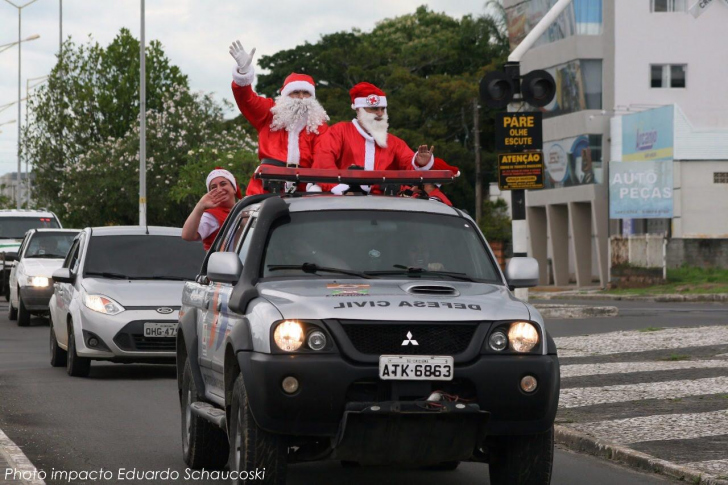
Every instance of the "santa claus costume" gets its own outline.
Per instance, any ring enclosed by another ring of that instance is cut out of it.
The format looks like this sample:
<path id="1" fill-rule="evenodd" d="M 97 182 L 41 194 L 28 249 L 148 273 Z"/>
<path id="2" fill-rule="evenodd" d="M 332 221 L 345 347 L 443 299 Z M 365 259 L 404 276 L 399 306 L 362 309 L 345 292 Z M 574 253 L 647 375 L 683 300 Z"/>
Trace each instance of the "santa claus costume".
<path id="1" fill-rule="evenodd" d="M 346 169 L 353 165 L 369 170 L 429 170 L 434 162 L 433 156 L 426 165 L 421 166 L 416 163 L 417 154 L 401 139 L 388 133 L 386 110 L 379 121 L 374 114 L 368 113 L 362 108 L 387 108 L 387 96 L 382 90 L 370 83 L 363 82 L 354 86 L 350 91 L 352 106 L 357 112 L 357 117 L 350 122 L 341 122 L 329 127 L 326 133 L 317 140 L 315 150 L 313 168 L 326 169 Z M 321 190 L 341 194 L 350 188 L 345 184 L 322 184 L 319 186 L 309 185 L 310 192 Z M 378 189 L 374 186 L 370 193 L 378 193 Z M 367 191 L 371 190 L 367 187 L 363 187 Z"/>
<path id="2" fill-rule="evenodd" d="M 219 206 L 205 210 L 200 220 L 197 232 L 202 240 L 205 251 L 209 250 L 215 239 L 219 231 L 233 207 L 225 207 Z M 206 181 L 206 186 L 209 193 L 210 185 L 213 180 L 219 177 L 223 177 L 227 180 L 235 187 L 237 199 L 241 199 L 242 195 L 241 190 L 234 176 L 228 170 L 218 167 L 208 174 Z"/>
<path id="3" fill-rule="evenodd" d="M 449 199 L 440 189 L 440 184 L 425 184 L 424 190 L 430 200 L 439 201 L 449 206 L 453 206 L 452 202 Z M 432 170 L 447 170 L 451 172 L 454 177 L 459 177 L 460 173 L 459 169 L 446 163 L 442 158 L 435 158 Z"/>
<path id="4" fill-rule="evenodd" d="M 280 95 L 275 100 L 257 95 L 251 86 L 255 76 L 252 66 L 242 75 L 236 66 L 233 71 L 232 90 L 238 107 L 243 115 L 258 132 L 258 155 L 260 160 L 273 159 L 285 162 L 289 166 L 312 167 L 314 141 L 326 131 L 328 118 L 325 111 L 315 98 L 315 85 L 312 77 L 304 74 L 291 73 L 285 80 Z M 251 178 L 246 190 L 246 195 L 260 194 L 265 192 L 260 179 Z M 295 91 L 305 91 L 311 94 L 311 98 L 293 98 L 288 95 Z"/>

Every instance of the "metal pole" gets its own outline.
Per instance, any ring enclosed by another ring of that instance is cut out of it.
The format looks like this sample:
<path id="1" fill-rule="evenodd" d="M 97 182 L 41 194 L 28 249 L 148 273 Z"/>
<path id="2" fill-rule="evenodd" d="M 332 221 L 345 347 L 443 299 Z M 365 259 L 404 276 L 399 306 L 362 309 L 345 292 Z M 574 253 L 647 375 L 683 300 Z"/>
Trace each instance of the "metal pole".
<path id="1" fill-rule="evenodd" d="M 26 208 L 30 209 L 30 182 L 28 166 L 28 158 L 26 155 L 25 160 L 26 186 L 27 191 L 26 196 Z M 25 117 L 26 129 L 28 125 L 28 105 L 29 89 L 30 79 L 26 79 L 26 104 Z"/>
<path id="2" fill-rule="evenodd" d="M 553 23 L 561 13 L 565 10 L 572 0 L 558 0 L 531 31 L 508 57 L 508 62 L 520 62 L 526 51 L 532 47 L 541 36 Z"/>
<path id="3" fill-rule="evenodd" d="M 476 98 L 473 103 L 474 129 L 475 164 L 475 178 L 476 182 L 475 189 L 476 206 L 475 210 L 476 218 L 476 223 L 480 223 L 482 216 L 482 208 L 483 202 L 482 187 L 481 164 L 480 136 L 479 125 L 479 112 L 478 99 Z"/>
<path id="4" fill-rule="evenodd" d="M 20 210 L 22 201 L 20 192 L 21 186 L 21 126 L 22 122 L 21 113 L 21 52 L 22 48 L 21 39 L 21 17 L 22 9 L 18 7 L 18 129 L 17 152 L 18 163 L 17 170 L 16 201 L 16 208 Z"/>
<path id="5" fill-rule="evenodd" d="M 141 0 L 141 24 L 140 47 L 140 157 L 139 180 L 139 226 L 147 226 L 146 208 L 147 210 L 146 187 L 146 113 L 145 72 L 145 0 Z"/>

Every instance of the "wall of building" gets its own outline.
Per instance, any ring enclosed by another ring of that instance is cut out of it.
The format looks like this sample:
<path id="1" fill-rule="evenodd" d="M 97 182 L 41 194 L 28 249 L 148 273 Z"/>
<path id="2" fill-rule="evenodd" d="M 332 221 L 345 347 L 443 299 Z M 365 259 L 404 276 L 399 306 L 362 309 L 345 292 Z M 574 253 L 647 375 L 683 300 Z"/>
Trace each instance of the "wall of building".
<path id="1" fill-rule="evenodd" d="M 639 111 L 645 108 L 677 103 L 696 127 L 728 127 L 728 90 L 725 86 L 728 79 L 728 49 L 726 45 L 728 22 L 728 6 L 723 2 L 715 2 L 698 20 L 686 12 L 654 13 L 650 11 L 650 0 L 613 0 L 615 16 L 615 107 L 618 112 L 623 113 L 628 109 Z M 650 88 L 650 64 L 687 64 L 686 88 Z"/>
<path id="2" fill-rule="evenodd" d="M 722 161 L 676 161 L 673 166 L 674 192 L 674 212 L 672 236 L 678 238 L 728 238 L 728 215 L 725 210 L 728 206 L 728 183 L 715 183 L 715 173 L 728 173 L 728 162 Z"/>
<path id="3" fill-rule="evenodd" d="M 678 268 L 682 266 L 686 266 L 706 268 L 719 268 L 728 269 L 728 239 L 690 239 L 674 238 L 668 241 L 667 250 L 667 268 Z"/>

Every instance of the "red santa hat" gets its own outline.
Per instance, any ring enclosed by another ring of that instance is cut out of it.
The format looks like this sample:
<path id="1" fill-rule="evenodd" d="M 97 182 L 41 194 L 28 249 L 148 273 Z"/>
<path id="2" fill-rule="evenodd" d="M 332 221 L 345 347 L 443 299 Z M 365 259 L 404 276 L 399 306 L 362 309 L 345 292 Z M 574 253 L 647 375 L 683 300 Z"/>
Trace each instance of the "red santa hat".
<path id="1" fill-rule="evenodd" d="M 363 108 L 387 108 L 387 101 L 385 93 L 375 85 L 366 82 L 362 82 L 355 85 L 349 92 L 352 103 L 352 109 Z"/>
<path id="2" fill-rule="evenodd" d="M 313 79 L 311 76 L 304 74 L 291 73 L 285 80 L 281 92 L 281 96 L 286 96 L 295 91 L 305 91 L 311 94 L 311 96 L 315 98 L 315 84 Z"/>
<path id="3" fill-rule="evenodd" d="M 209 193 L 210 185 L 213 180 L 217 178 L 222 177 L 229 181 L 235 188 L 236 192 L 236 196 L 238 199 L 242 199 L 242 192 L 235 178 L 232 173 L 225 169 L 221 167 L 217 167 L 209 173 L 206 180 L 206 186 Z"/>
<path id="4" fill-rule="evenodd" d="M 439 158 L 435 158 L 434 163 L 430 170 L 446 170 L 451 171 L 454 177 L 460 177 L 460 170 L 456 167 L 450 165 L 446 163 L 443 159 Z"/>

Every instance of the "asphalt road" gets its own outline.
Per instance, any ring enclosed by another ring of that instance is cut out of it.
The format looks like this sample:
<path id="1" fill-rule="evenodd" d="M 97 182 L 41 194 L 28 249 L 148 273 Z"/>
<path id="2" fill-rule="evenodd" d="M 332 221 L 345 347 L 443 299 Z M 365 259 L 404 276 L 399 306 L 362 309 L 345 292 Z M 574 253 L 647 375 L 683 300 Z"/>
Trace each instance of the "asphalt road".
<path id="1" fill-rule="evenodd" d="M 5 302 L 0 305 L 0 427 L 23 451 L 38 469 L 77 471 L 133 469 L 140 471 L 174 470 L 184 474 L 185 467 L 181 457 L 180 414 L 173 366 L 130 365 L 93 363 L 89 378 L 70 378 L 63 369 L 52 368 L 49 363 L 48 346 L 49 330 L 47 319 L 33 318 L 31 327 L 21 328 L 6 318 Z M 439 472 L 382 468 L 343 469 L 336 461 L 290 466 L 289 484 L 347 483 L 348 485 L 382 483 L 455 484 L 489 483 L 486 464 L 463 464 L 455 472 Z M 654 325 L 705 325 L 712 321 L 716 307 L 709 305 L 695 305 L 692 313 L 683 313 L 686 304 L 678 305 L 640 303 L 633 308 L 625 302 L 617 302 L 628 315 L 614 319 L 551 321 L 550 328 L 554 336 L 566 336 L 628 328 L 636 329 Z M 672 483 L 666 479 L 634 472 L 591 457 L 558 450 L 554 467 L 553 484 L 626 485 Z M 146 480 L 122 483 L 172 483 L 162 481 Z M 67 482 L 46 480 L 50 484 Z M 194 481 L 202 485 L 212 481 Z"/>

